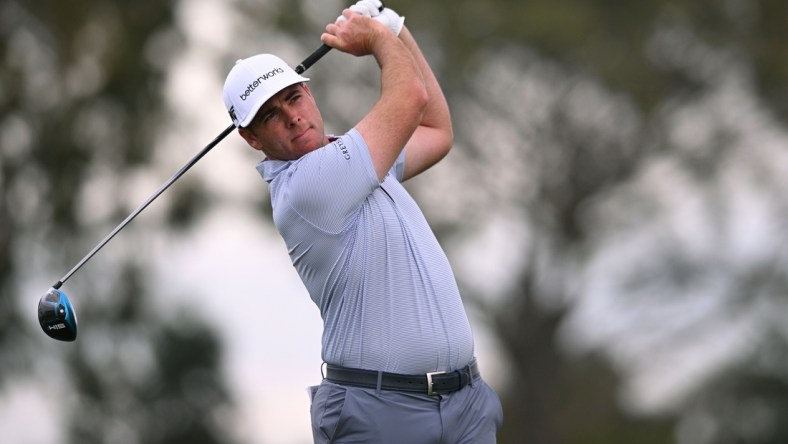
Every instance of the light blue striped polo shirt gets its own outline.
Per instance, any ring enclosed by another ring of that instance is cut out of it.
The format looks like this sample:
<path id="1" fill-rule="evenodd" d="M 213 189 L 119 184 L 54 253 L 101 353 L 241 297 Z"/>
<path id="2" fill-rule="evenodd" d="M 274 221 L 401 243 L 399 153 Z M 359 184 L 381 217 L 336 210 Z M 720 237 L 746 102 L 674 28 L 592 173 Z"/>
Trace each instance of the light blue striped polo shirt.
<path id="1" fill-rule="evenodd" d="M 418 206 L 401 184 L 404 162 L 404 150 L 382 183 L 378 182 L 365 141 L 356 130 L 352 129 L 329 144 L 294 161 L 263 160 L 256 168 L 269 184 L 275 224 L 284 239 L 293 264 L 321 313 L 324 324 L 322 343 L 322 357 L 325 362 L 340 366 L 412 374 L 456 369 L 468 364 L 474 354 L 472 333 L 449 262 Z"/>

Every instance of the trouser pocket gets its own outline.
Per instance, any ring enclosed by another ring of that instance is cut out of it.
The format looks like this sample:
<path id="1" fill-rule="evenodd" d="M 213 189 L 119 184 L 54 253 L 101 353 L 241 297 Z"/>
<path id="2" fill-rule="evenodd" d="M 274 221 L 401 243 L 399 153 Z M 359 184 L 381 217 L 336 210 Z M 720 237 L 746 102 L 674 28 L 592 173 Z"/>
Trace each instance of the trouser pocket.
<path id="1" fill-rule="evenodd" d="M 312 395 L 312 403 L 310 409 L 313 437 L 315 443 L 330 443 L 333 439 L 339 423 L 346 396 L 346 388 L 326 381 L 323 381 L 320 385 L 316 387 Z"/>

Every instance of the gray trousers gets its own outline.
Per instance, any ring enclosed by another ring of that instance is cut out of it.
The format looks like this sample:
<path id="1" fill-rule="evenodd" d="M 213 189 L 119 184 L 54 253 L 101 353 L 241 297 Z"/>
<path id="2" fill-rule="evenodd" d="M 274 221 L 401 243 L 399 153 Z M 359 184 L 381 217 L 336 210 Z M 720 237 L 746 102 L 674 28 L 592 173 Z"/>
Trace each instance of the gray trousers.
<path id="1" fill-rule="evenodd" d="M 504 419 L 499 396 L 479 377 L 463 389 L 449 394 L 430 396 L 424 394 L 410 393 L 343 386 L 325 380 L 318 386 L 312 387 L 311 419 L 314 442 L 318 444 L 328 443 L 421 444 L 495 444 L 497 433 Z"/>

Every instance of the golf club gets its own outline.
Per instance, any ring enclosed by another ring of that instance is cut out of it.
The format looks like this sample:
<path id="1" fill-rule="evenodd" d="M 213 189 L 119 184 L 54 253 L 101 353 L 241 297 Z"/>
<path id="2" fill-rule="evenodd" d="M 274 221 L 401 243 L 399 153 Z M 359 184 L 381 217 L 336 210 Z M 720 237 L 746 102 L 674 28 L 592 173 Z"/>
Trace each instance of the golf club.
<path id="1" fill-rule="evenodd" d="M 236 128 L 232 123 L 179 170 L 152 195 L 142 204 L 132 212 L 67 273 L 48 290 L 41 298 L 38 304 L 38 318 L 42 329 L 51 338 L 62 341 L 75 341 L 77 334 L 77 318 L 73 307 L 67 295 L 60 288 L 64 283 L 142 211 L 222 140 Z M 301 74 L 332 49 L 324 44 L 295 68 L 296 73 Z"/>

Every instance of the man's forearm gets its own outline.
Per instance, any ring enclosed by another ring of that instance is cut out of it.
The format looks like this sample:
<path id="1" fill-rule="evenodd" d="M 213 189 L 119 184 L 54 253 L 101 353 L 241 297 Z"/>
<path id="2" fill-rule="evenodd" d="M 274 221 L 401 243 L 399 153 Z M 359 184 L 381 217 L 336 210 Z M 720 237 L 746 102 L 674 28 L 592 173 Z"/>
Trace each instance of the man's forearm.
<path id="1" fill-rule="evenodd" d="M 403 180 L 407 180 L 428 169 L 447 155 L 453 144 L 453 133 L 450 114 L 447 102 L 440 86 L 435 76 L 412 35 L 404 26 L 398 36 L 412 56 L 423 78 L 427 100 L 419 125 L 408 142 L 406 154 L 405 167 L 403 174 Z"/>
<path id="2" fill-rule="evenodd" d="M 401 93 L 403 88 L 407 90 L 407 84 L 417 83 L 426 89 L 426 81 L 423 77 L 423 73 L 416 57 L 404 41 L 402 42 L 408 51 L 403 50 L 396 38 L 392 36 L 393 40 L 385 39 L 380 39 L 380 44 L 376 45 L 373 54 L 378 63 L 381 68 L 381 96 L 393 94 L 393 100 L 407 100 L 407 97 L 402 97 Z"/>
<path id="3" fill-rule="evenodd" d="M 397 39 L 393 34 L 387 34 L 391 39 L 381 39 L 372 52 L 381 68 L 381 97 L 370 112 L 357 126 L 367 141 L 378 178 L 382 180 L 409 139 L 421 123 L 423 114 L 429 99 L 425 83 L 415 58 L 402 41 Z"/>
<path id="4" fill-rule="evenodd" d="M 426 60 L 413 36 L 406 27 L 403 27 L 399 36 L 401 40 L 412 54 L 422 74 L 429 99 L 421 124 L 428 127 L 447 130 L 451 133 L 451 123 L 450 114 L 447 102 L 440 86 L 431 68 Z"/>

